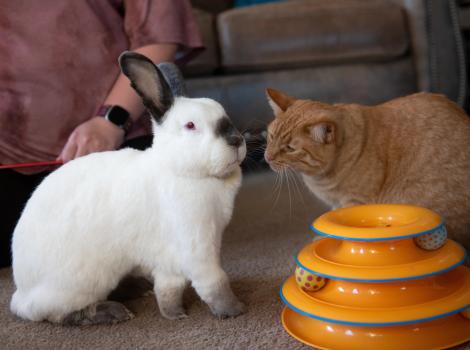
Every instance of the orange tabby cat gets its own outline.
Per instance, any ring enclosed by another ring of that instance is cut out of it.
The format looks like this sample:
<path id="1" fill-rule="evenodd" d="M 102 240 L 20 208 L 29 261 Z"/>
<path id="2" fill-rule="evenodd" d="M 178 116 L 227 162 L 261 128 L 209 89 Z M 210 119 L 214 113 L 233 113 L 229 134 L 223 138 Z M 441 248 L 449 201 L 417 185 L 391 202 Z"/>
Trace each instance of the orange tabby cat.
<path id="1" fill-rule="evenodd" d="M 268 128 L 268 141 L 265 157 L 274 170 L 279 171 L 287 166 L 301 173 L 305 183 L 314 194 L 334 208 L 369 203 L 403 203 L 419 205 L 435 210 L 445 218 L 450 235 L 470 249 L 470 119 L 463 110 L 442 95 L 422 93 L 396 99 L 377 106 L 365 106 L 354 104 L 329 104 L 308 100 L 298 100 L 271 89 L 267 89 L 268 100 L 276 117 Z"/>

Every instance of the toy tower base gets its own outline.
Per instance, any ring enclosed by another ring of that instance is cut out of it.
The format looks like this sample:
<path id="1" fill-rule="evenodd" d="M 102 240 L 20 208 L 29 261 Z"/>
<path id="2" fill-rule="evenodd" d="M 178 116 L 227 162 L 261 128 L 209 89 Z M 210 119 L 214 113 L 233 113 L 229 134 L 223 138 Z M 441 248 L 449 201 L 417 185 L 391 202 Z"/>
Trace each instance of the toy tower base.
<path id="1" fill-rule="evenodd" d="M 283 326 L 290 335 L 308 345 L 321 349 L 347 350 L 364 349 L 396 350 L 440 349 L 449 348 L 470 341 L 470 269 L 461 265 L 466 259 L 465 250 L 454 241 L 446 239 L 446 230 L 441 218 L 432 211 L 418 207 L 399 205 L 366 205 L 332 211 L 318 218 L 311 227 L 316 233 L 325 237 L 303 248 L 296 259 L 297 267 L 295 276 L 291 276 L 282 286 L 281 297 L 286 305 L 281 317 Z"/>

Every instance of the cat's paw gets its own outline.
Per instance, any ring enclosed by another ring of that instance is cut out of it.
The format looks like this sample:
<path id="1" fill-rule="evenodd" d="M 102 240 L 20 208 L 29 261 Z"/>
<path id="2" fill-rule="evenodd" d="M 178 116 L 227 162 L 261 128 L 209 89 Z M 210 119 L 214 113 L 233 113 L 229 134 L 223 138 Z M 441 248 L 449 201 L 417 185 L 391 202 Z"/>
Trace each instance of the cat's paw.
<path id="1" fill-rule="evenodd" d="M 236 299 L 235 299 L 228 304 L 227 304 L 220 307 L 211 307 L 211 310 L 214 315 L 219 318 L 223 319 L 231 317 L 235 317 L 240 315 L 246 312 L 246 305 Z"/>

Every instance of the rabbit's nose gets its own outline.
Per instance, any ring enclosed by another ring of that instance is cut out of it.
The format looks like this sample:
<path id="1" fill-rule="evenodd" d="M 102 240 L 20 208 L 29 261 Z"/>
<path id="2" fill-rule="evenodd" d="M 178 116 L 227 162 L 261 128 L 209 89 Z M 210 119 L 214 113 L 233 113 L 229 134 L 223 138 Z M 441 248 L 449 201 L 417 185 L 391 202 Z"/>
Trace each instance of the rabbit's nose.
<path id="1" fill-rule="evenodd" d="M 239 134 L 235 134 L 231 135 L 226 138 L 228 145 L 236 147 L 238 147 L 242 144 L 243 140 L 243 137 Z"/>

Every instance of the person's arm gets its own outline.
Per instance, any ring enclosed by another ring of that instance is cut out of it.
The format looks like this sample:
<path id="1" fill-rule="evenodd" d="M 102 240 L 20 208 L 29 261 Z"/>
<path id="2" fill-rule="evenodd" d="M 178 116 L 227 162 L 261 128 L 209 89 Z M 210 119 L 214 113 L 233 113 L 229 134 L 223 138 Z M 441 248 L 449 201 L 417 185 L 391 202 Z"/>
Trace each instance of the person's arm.
<path id="1" fill-rule="evenodd" d="M 61 153 L 57 159 L 66 162 L 78 157 L 94 152 L 110 150 L 114 150 L 120 146 L 124 139 L 124 131 L 104 118 L 97 116 L 93 116 L 92 118 L 78 126 L 71 134 Z M 131 87 L 128 78 L 120 74 L 107 97 L 103 103 L 105 105 L 119 105 L 129 112 L 133 121 L 137 120 L 141 116 L 144 111 L 144 107 L 140 98 Z M 164 61 L 173 61 L 177 48 L 177 44 L 155 44 L 142 47 L 134 51 L 145 55 L 157 64 Z"/>

